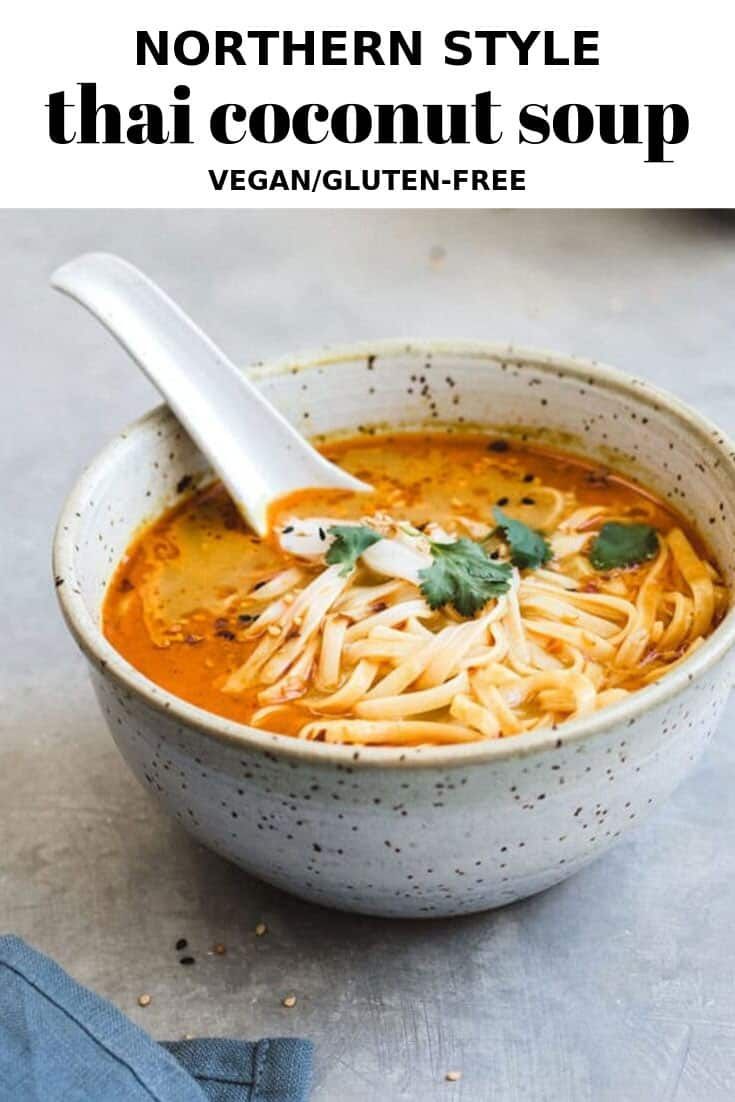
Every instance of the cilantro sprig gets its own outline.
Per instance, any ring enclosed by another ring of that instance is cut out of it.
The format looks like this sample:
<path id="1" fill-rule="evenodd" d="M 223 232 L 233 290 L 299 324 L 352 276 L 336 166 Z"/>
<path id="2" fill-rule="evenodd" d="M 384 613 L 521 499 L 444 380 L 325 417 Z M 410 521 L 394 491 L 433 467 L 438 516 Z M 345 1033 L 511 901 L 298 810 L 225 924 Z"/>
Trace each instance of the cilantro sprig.
<path id="1" fill-rule="evenodd" d="M 602 526 L 589 551 L 589 559 L 596 570 L 605 571 L 637 565 L 655 557 L 659 549 L 659 539 L 655 528 L 646 524 L 627 524 L 616 522 L 607 522 Z"/>
<path id="2" fill-rule="evenodd" d="M 545 564 L 552 556 L 551 546 L 542 534 L 522 522 L 509 517 L 502 509 L 496 506 L 493 510 L 493 517 L 509 546 L 512 564 L 521 569 L 534 569 Z"/>
<path id="3" fill-rule="evenodd" d="M 343 568 L 340 572 L 340 576 L 346 576 L 355 566 L 357 560 L 362 553 L 382 538 L 380 534 L 367 526 L 347 525 L 335 525 L 328 528 L 328 534 L 334 537 L 333 541 L 327 551 L 325 558 L 328 565 L 343 564 Z"/>
<path id="4" fill-rule="evenodd" d="M 419 572 L 420 589 L 429 606 L 434 610 L 446 605 L 452 605 L 461 616 L 471 618 L 492 598 L 507 592 L 511 584 L 512 569 L 510 564 L 493 561 L 478 543 L 466 538 L 462 538 L 452 542 L 445 543 L 432 541 L 430 547 L 433 563 Z"/>

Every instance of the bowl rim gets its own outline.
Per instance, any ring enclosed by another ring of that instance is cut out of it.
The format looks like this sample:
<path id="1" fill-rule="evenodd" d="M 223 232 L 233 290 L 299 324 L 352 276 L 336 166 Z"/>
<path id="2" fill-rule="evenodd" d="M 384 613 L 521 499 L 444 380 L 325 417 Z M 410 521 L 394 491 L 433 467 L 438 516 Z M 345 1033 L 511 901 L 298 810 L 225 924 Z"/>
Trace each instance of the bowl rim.
<path id="1" fill-rule="evenodd" d="M 676 695 L 724 657 L 735 641 L 735 607 L 732 603 L 721 623 L 696 651 L 658 681 L 587 717 L 568 721 L 556 728 L 542 728 L 517 738 L 423 747 L 371 747 L 313 742 L 258 729 L 206 711 L 161 688 L 136 669 L 109 643 L 87 608 L 77 583 L 75 546 L 82 516 L 104 473 L 112 469 L 134 436 L 153 422 L 174 419 L 167 405 L 159 405 L 128 425 L 94 457 L 77 480 L 62 507 L 53 540 L 53 569 L 57 595 L 67 627 L 90 662 L 127 692 L 143 698 L 144 702 L 176 723 L 229 748 L 265 752 L 312 763 L 355 767 L 448 768 L 520 758 L 578 743 L 621 726 L 632 726 L 640 717 Z M 491 341 L 390 338 L 337 345 L 254 364 L 244 368 L 255 380 L 374 357 L 408 354 L 454 355 L 508 363 L 598 383 L 656 411 L 669 413 L 688 432 L 716 451 L 735 488 L 735 444 L 717 425 L 668 392 L 627 373 L 594 360 L 524 346 Z"/>

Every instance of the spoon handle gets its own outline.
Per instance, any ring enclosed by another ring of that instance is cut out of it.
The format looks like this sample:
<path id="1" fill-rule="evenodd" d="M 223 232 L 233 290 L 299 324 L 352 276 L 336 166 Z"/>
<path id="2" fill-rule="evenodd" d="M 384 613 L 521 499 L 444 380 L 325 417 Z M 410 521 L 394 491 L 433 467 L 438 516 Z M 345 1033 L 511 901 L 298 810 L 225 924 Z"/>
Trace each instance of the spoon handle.
<path id="1" fill-rule="evenodd" d="M 118 256 L 91 252 L 62 265 L 51 275 L 52 286 L 70 296 L 90 311 L 125 348 L 161 394 L 184 427 L 210 461 L 242 513 L 258 534 L 266 534 L 268 503 L 280 494 L 306 487 L 326 487 L 361 491 L 369 488 L 324 459 L 259 392 L 200 328 L 148 277 Z"/>

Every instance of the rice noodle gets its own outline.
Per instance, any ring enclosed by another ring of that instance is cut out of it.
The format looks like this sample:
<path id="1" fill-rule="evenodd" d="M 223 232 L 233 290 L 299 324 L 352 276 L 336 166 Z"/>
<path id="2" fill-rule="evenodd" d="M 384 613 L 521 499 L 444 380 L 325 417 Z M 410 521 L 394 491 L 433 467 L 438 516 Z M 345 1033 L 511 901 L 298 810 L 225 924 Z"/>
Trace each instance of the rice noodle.
<path id="1" fill-rule="evenodd" d="M 377 664 L 364 659 L 358 663 L 342 686 L 334 693 L 324 698 L 316 698 L 310 702 L 312 710 L 322 713 L 349 711 L 360 700 L 365 696 L 376 675 L 378 668 Z"/>
<path id="2" fill-rule="evenodd" d="M 322 635 L 321 646 L 317 676 L 317 684 L 320 689 L 327 690 L 335 688 L 339 683 L 343 647 L 347 624 L 346 618 L 339 616 L 331 616 L 326 619 Z"/>
<path id="3" fill-rule="evenodd" d="M 395 745 L 458 743 L 476 741 L 483 737 L 481 733 L 457 724 L 432 721 L 375 721 L 343 719 L 307 723 L 299 733 L 299 737 L 308 739 L 323 738 L 325 742 L 357 743 L 366 745 L 388 743 Z"/>
<path id="4" fill-rule="evenodd" d="M 414 692 L 401 693 L 395 696 L 381 696 L 367 699 L 356 704 L 354 708 L 355 714 L 361 718 L 384 719 L 400 718 L 435 711 L 445 707 L 449 707 L 455 695 L 466 692 L 469 687 L 468 673 L 464 672 L 445 683 L 431 688 Z"/>
<path id="5" fill-rule="evenodd" d="M 695 637 L 705 634 L 709 627 L 714 611 L 714 591 L 711 577 L 704 562 L 698 556 L 682 531 L 676 527 L 668 535 L 668 543 L 678 568 L 690 589 L 693 602 L 693 618 L 690 634 Z"/>

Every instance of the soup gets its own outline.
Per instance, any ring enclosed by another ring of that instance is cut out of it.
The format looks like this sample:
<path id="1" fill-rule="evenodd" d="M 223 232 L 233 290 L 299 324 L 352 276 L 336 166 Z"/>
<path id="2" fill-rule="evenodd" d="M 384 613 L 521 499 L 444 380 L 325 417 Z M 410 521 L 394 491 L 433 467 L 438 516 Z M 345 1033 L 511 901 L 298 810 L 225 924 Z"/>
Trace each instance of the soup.
<path id="1" fill-rule="evenodd" d="M 620 475 L 566 454 L 477 434 L 405 432 L 335 440 L 321 449 L 327 457 L 374 487 L 371 493 L 305 490 L 280 499 L 271 507 L 269 536 L 261 540 L 249 530 L 219 482 L 197 489 L 139 534 L 115 573 L 104 602 L 102 630 L 118 651 L 150 680 L 193 704 L 235 721 L 302 738 L 352 744 L 401 745 L 452 743 L 511 737 L 593 713 L 654 682 L 699 646 L 723 616 L 728 597 L 715 564 L 695 532 L 666 504 Z"/>

